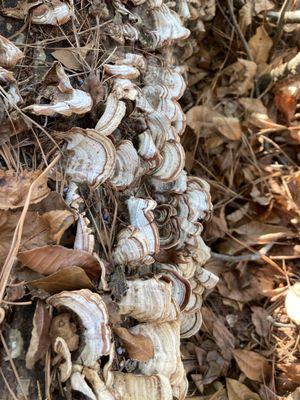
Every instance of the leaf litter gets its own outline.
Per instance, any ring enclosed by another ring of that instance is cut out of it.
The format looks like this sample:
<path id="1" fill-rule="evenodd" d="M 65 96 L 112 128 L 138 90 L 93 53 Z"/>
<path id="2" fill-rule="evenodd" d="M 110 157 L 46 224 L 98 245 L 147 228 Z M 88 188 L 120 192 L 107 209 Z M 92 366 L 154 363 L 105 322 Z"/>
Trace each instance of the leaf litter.
<path id="1" fill-rule="evenodd" d="M 125 74 L 134 46 L 134 35 L 141 35 L 139 24 L 133 23 L 136 2 L 61 2 L 19 2 L 16 7 L 6 0 L 0 11 L 1 34 L 0 65 L 1 122 L 0 133 L 0 245 L 1 281 L 1 337 L 0 388 L 4 398 L 89 398 L 70 388 L 78 375 L 87 387 L 86 392 L 100 399 L 100 391 L 109 388 L 106 370 L 130 375 L 148 368 L 150 378 L 161 372 L 152 367 L 159 345 L 154 346 L 154 338 L 129 330 L 138 323 L 134 318 L 121 316 L 117 305 L 128 289 L 130 279 L 155 277 L 162 253 L 167 264 L 175 259 L 179 269 L 183 259 L 167 246 L 158 253 L 154 269 L 147 265 L 150 255 L 142 234 L 134 240 L 140 240 L 144 272 L 133 265 L 124 265 L 120 274 L 112 259 L 117 235 L 128 223 L 124 198 L 131 196 L 130 189 L 119 192 L 110 180 L 112 170 L 123 162 L 116 160 L 115 144 L 121 139 L 132 140 L 140 155 L 134 136 L 154 126 L 155 114 L 150 103 L 145 110 L 126 76 L 109 77 L 103 65 L 113 61 L 112 69 L 123 63 L 118 73 Z M 179 41 L 170 44 L 184 70 L 184 78 L 189 83 L 179 103 L 186 113 L 186 127 L 182 129 L 181 142 L 185 152 L 185 167 L 189 174 L 205 179 L 209 183 L 214 212 L 205 223 L 202 235 L 211 250 L 211 257 L 205 264 L 206 270 L 220 277 L 217 286 L 202 293 L 202 326 L 189 338 L 181 339 L 180 349 L 189 384 L 188 393 L 184 394 L 172 383 L 174 399 L 297 399 L 299 395 L 299 359 L 300 347 L 298 314 L 300 293 L 295 285 L 299 280 L 300 175 L 299 168 L 300 117 L 299 110 L 300 92 L 299 23 L 286 24 L 283 14 L 297 12 L 297 2 L 260 1 L 242 2 L 206 0 L 202 2 L 167 2 L 173 13 L 181 11 L 181 18 L 191 33 L 187 43 L 183 32 Z M 45 302 L 49 295 L 67 294 L 75 299 L 80 293 L 85 300 L 94 304 L 101 321 L 101 341 L 110 341 L 108 319 L 118 345 L 115 358 L 99 371 L 99 366 L 81 365 L 75 357 L 86 344 L 82 339 L 85 323 L 69 306 L 56 309 Z M 126 111 L 114 121 L 119 127 L 111 134 L 100 137 L 94 129 L 105 110 L 107 95 L 112 89 L 119 108 Z M 155 177 L 155 169 L 164 151 L 162 147 L 147 162 L 147 168 L 136 178 L 134 195 L 147 198 L 153 185 L 161 193 Z M 172 338 L 168 330 L 169 321 L 163 321 L 161 339 L 173 355 Z M 103 160 L 92 158 L 95 145 L 107 157 Z M 137 57 L 133 66 L 140 75 L 145 68 Z M 155 178 L 149 185 L 141 178 L 150 171 Z M 113 51 L 110 42 L 116 47 L 130 44 L 123 53 Z M 152 77 L 140 78 L 139 89 L 148 85 Z M 162 271 L 165 287 L 172 286 L 169 275 Z M 152 116 L 145 124 L 142 118 L 143 111 Z M 143 36 L 140 42 L 142 48 L 153 33 L 149 37 Z M 162 62 L 163 47 L 155 53 Z M 172 219 L 173 208 L 169 207 L 166 218 Z M 144 213 L 151 226 L 151 210 Z M 189 265 L 188 254 L 178 254 L 186 258 L 183 265 Z M 62 383 L 68 380 L 73 372 L 73 379 L 63 388 Z M 138 13 L 142 13 L 146 5 L 138 5 Z M 7 45 L 12 50 L 11 58 L 7 57 Z M 195 295 L 194 281 L 188 281 Z M 68 183 L 70 179 L 77 183 L 75 188 Z M 58 17 L 57 9 L 66 12 Z M 123 398 L 119 393 L 114 393 L 116 399 Z M 171 296 L 167 288 L 163 296 Z M 177 117 L 176 124 L 185 120 Z"/>

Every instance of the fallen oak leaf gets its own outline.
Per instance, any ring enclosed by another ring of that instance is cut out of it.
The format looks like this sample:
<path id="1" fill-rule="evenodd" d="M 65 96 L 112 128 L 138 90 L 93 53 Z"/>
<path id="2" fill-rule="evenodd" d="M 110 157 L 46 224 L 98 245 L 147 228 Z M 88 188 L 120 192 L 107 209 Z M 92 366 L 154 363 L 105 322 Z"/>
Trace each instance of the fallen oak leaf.
<path id="1" fill-rule="evenodd" d="M 226 378 L 226 386 L 227 390 L 228 400 L 260 400 L 260 396 L 257 394 L 251 391 L 247 386 L 240 382 L 236 380 L 228 378 Z"/>
<path id="2" fill-rule="evenodd" d="M 249 379 L 263 383 L 269 381 L 271 373 L 271 367 L 265 357 L 255 352 L 246 350 L 239 349 L 235 349 L 232 353 L 238 365 L 241 370 Z"/>
<path id="3" fill-rule="evenodd" d="M 121 339 L 128 354 L 129 358 L 134 360 L 146 362 L 147 361 L 154 356 L 154 347 L 152 341 L 148 338 L 142 335 L 132 334 L 128 329 L 121 327 L 117 327 L 119 328 L 114 328 L 114 333 Z"/>
<path id="4" fill-rule="evenodd" d="M 50 295 L 58 293 L 65 290 L 69 291 L 83 289 L 93 289 L 93 285 L 86 273 L 82 268 L 75 266 L 64 268 L 48 276 L 28 282 L 26 283 L 31 286 L 38 289 L 42 289 L 49 293 Z"/>
<path id="5" fill-rule="evenodd" d="M 18 254 L 18 258 L 23 264 L 31 269 L 44 275 L 50 275 L 61 269 L 72 266 L 77 266 L 82 268 L 90 278 L 96 278 L 100 276 L 101 272 L 101 267 L 98 259 L 86 251 L 74 249 L 69 249 L 65 247 L 57 245 L 52 246 L 48 246 L 38 247 L 28 251 L 23 251 Z"/>
<path id="6" fill-rule="evenodd" d="M 35 363 L 43 357 L 48 349 L 50 342 L 49 330 L 50 326 L 51 318 L 47 305 L 42 301 L 38 299 L 36 306 L 33 319 L 33 327 L 31 336 L 30 343 L 28 350 L 26 354 L 26 369 L 32 369 Z"/>

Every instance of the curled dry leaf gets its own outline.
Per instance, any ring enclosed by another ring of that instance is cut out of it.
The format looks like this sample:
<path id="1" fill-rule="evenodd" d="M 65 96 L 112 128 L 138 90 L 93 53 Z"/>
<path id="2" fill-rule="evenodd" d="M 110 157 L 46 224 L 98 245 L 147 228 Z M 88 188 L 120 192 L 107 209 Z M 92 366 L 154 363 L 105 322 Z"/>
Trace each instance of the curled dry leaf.
<path id="1" fill-rule="evenodd" d="M 270 378 L 271 374 L 271 367 L 266 358 L 260 354 L 252 351 L 238 349 L 234 349 L 232 353 L 238 365 L 241 370 L 249 379 L 260 382 L 268 382 Z"/>
<path id="2" fill-rule="evenodd" d="M 78 363 L 87 366 L 94 366 L 95 364 L 101 356 L 109 354 L 111 345 L 111 333 L 108 324 L 108 315 L 106 307 L 100 295 L 94 293 L 87 289 L 81 289 L 83 290 L 71 291 L 65 291 L 54 295 L 48 298 L 47 302 L 54 307 L 60 309 L 66 309 L 74 313 L 80 321 L 83 331 L 83 339 L 84 343 L 77 360 Z"/>
<path id="3" fill-rule="evenodd" d="M 67 142 L 68 140 L 66 159 L 66 172 L 67 176 L 77 183 L 86 183 L 93 188 L 97 187 L 111 176 L 115 165 L 116 153 L 115 147 L 110 139 L 98 133 L 94 130 L 89 129 L 85 130 L 80 128 L 73 128 L 67 132 Z"/>
<path id="4" fill-rule="evenodd" d="M 39 360 L 43 358 L 50 344 L 49 330 L 51 318 L 48 308 L 46 304 L 39 299 L 37 302 L 33 319 L 33 327 L 31 335 L 30 344 L 28 350 L 26 354 L 26 368 L 32 369 L 35 363 Z"/>
<path id="5" fill-rule="evenodd" d="M 50 294 L 55 294 L 65 290 L 93 289 L 94 286 L 84 270 L 82 268 L 75 266 L 70 267 L 66 267 L 46 277 L 38 279 L 32 280 L 28 283 L 31 287 L 44 290 Z"/>
<path id="6" fill-rule="evenodd" d="M 81 250 L 69 249 L 65 247 L 57 245 L 52 246 L 37 247 L 30 250 L 21 252 L 18 254 L 18 258 L 23 264 L 31 269 L 44 275 L 50 275 L 64 268 L 74 266 L 79 266 L 92 278 L 101 276 L 101 268 L 98 259 L 89 253 Z"/>
<path id="7" fill-rule="evenodd" d="M 50 236 L 52 240 L 58 244 L 60 242 L 61 238 L 64 233 L 69 227 L 75 223 L 75 217 L 74 213 L 68 210 L 53 210 L 45 213 L 41 216 L 44 221 L 49 225 L 50 229 Z"/>
<path id="8" fill-rule="evenodd" d="M 31 185 L 38 177 L 42 172 L 37 170 L 33 171 L 27 171 L 17 172 L 10 170 L 4 171 L 0 169 L 0 209 L 4 210 L 18 208 L 23 206 L 27 197 L 29 189 Z M 47 185 L 47 177 L 46 175 L 34 189 L 31 196 L 30 203 L 32 204 L 40 202 L 43 199 L 49 195 L 50 191 Z"/>
<path id="9" fill-rule="evenodd" d="M 154 348 L 151 339 L 147 338 L 142 335 L 135 335 L 125 328 L 120 327 L 118 328 L 114 328 L 114 333 L 118 335 L 118 336 L 122 341 L 130 359 L 141 361 L 147 361 L 154 356 Z"/>
<path id="10" fill-rule="evenodd" d="M 226 378 L 226 386 L 227 390 L 228 400 L 249 400 L 247 399 L 256 400 L 260 400 L 260 396 L 257 394 L 251 391 L 247 386 L 240 382 L 236 380 L 228 378 Z"/>

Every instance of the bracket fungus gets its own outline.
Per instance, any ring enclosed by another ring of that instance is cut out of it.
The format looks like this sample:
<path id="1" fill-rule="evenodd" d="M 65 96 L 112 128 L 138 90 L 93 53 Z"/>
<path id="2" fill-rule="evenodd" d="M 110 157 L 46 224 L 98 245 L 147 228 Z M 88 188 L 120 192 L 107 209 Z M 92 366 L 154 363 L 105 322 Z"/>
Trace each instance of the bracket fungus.
<path id="1" fill-rule="evenodd" d="M 10 171 L 1 172 L 0 179 L 5 181 L 5 190 L 0 187 L 0 210 L 17 209 L 27 204 L 27 192 L 31 190 L 30 207 L 39 207 L 54 187 L 61 193 L 69 207 L 67 214 L 64 208 L 56 213 L 47 210 L 42 220 L 52 228 L 50 239 L 38 246 L 20 249 L 16 258 L 31 271 L 59 279 L 57 273 L 65 269 L 66 275 L 77 272 L 83 279 L 68 291 L 62 285 L 42 304 L 53 306 L 53 316 L 49 329 L 54 367 L 58 373 L 50 374 L 60 382 L 55 388 L 69 388 L 92 400 L 168 400 L 185 398 L 188 385 L 180 350 L 180 340 L 198 332 L 202 322 L 201 310 L 203 294 L 217 284 L 219 278 L 203 267 L 211 252 L 202 239 L 203 221 L 208 220 L 212 210 L 209 184 L 200 178 L 189 175 L 185 170 L 185 151 L 181 140 L 187 120 L 179 102 L 185 90 L 184 69 L 175 50 L 177 43 L 182 47 L 190 33 L 185 20 L 192 17 L 193 2 L 182 0 L 171 2 L 160 0 L 112 0 L 90 1 L 83 4 L 70 0 L 38 1 L 31 3 L 21 0 L 15 8 L 2 9 L 1 14 L 23 20 L 27 14 L 37 33 L 51 28 L 51 34 L 62 33 L 60 25 L 65 24 L 68 54 L 77 66 L 73 69 L 70 60 L 64 65 L 63 48 L 56 54 L 57 60 L 45 75 L 50 56 L 46 54 L 42 65 L 37 65 L 45 74 L 36 81 L 36 98 L 25 102 L 22 112 L 34 114 L 32 126 L 40 129 L 38 139 L 45 158 L 59 154 L 60 160 L 55 167 L 49 169 L 50 179 L 32 188 L 36 175 L 26 170 L 17 176 L 23 181 L 15 192 L 16 175 Z M 10 86 L 18 93 L 12 69 L 24 55 L 18 47 L 0 35 L 0 80 L 6 88 Z M 138 335 L 145 338 L 154 350 L 145 358 L 133 356 L 122 344 L 122 338 L 116 336 L 116 329 L 127 329 L 131 337 Z M 35 355 L 27 364 L 30 368 L 37 359 Z M 35 326 L 33 340 L 42 329 Z M 85 29 L 90 17 L 94 23 Z M 21 96 L 11 106 L 21 102 Z M 38 165 L 46 164 L 43 157 Z"/>

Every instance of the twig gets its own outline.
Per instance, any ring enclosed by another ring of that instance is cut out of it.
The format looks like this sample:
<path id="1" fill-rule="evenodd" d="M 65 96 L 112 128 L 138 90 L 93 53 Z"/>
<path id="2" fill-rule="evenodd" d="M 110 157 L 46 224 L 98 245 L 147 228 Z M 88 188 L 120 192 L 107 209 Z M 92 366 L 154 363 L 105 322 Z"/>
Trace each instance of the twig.
<path id="1" fill-rule="evenodd" d="M 211 256 L 222 261 L 229 262 L 251 261 L 256 261 L 260 259 L 270 250 L 274 243 L 270 243 L 266 245 L 256 253 L 251 254 L 247 254 L 236 256 L 234 256 L 212 252 L 211 251 Z"/>
<path id="2" fill-rule="evenodd" d="M 237 20 L 234 13 L 233 5 L 232 0 L 227 0 L 227 2 L 229 10 L 230 15 L 232 19 L 232 21 L 234 25 L 243 44 L 245 50 L 249 59 L 249 60 L 253 62 L 254 60 L 247 42 L 241 30 Z"/>
<path id="3" fill-rule="evenodd" d="M 283 27 L 285 23 L 285 15 L 286 11 L 290 8 L 292 0 L 285 0 L 280 11 L 279 16 L 277 28 L 272 47 L 269 54 L 269 59 L 270 61 L 272 57 L 274 52 L 279 42 L 282 35 L 283 29 Z"/>
<path id="4" fill-rule="evenodd" d="M 289 11 L 285 12 L 283 20 L 284 20 L 284 24 L 285 23 L 295 24 L 300 23 L 300 10 L 297 10 L 293 11 Z M 273 11 L 268 11 L 267 13 L 267 17 L 270 21 L 275 22 L 277 22 L 280 18 L 281 12 Z"/>

